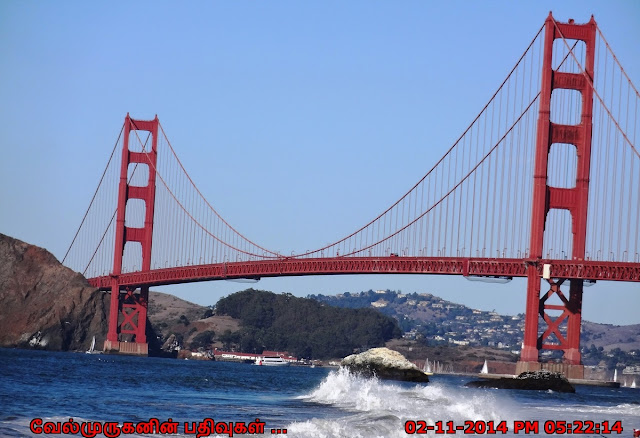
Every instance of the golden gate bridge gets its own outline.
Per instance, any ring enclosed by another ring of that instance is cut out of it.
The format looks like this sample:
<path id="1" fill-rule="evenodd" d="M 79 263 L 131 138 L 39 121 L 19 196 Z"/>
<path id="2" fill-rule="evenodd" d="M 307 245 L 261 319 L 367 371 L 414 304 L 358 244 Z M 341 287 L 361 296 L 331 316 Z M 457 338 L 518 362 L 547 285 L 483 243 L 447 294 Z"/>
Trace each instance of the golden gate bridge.
<path id="1" fill-rule="evenodd" d="M 524 339 L 519 371 L 551 366 L 539 363 L 540 350 L 562 350 L 564 362 L 555 368 L 576 379 L 583 376 L 579 344 L 584 281 L 640 281 L 640 156 L 638 145 L 640 96 L 593 18 L 585 24 L 558 22 L 550 15 L 487 103 L 450 148 L 413 187 L 380 214 L 334 242 L 302 253 L 283 255 L 243 235 L 220 215 L 192 181 L 158 119 L 140 121 L 127 115 L 102 177 L 63 262 L 86 276 L 94 287 L 111 293 L 109 329 L 104 350 L 146 355 L 146 314 L 150 286 L 227 279 L 258 279 L 264 277 L 350 274 L 436 274 L 502 278 L 527 277 L 527 295 Z"/>

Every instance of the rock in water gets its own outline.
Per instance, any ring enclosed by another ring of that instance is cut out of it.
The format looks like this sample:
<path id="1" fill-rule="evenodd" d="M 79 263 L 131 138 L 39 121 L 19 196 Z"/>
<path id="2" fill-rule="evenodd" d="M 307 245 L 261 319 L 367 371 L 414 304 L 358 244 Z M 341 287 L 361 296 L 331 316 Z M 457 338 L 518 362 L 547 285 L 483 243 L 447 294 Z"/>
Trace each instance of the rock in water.
<path id="1" fill-rule="evenodd" d="M 468 382 L 465 386 L 472 387 L 506 389 L 535 390 L 550 390 L 560 392 L 575 393 L 575 389 L 561 373 L 556 373 L 542 370 L 540 371 L 527 371 L 514 378 L 502 378 L 491 380 L 485 380 Z"/>
<path id="2" fill-rule="evenodd" d="M 88 284 L 85 278 L 60 264 L 52 254 L 45 250 L 0 233 L 0 347 L 28 347 L 52 350 L 77 350 L 84 351 L 89 348 L 92 338 L 96 336 L 96 349 L 100 350 L 107 331 L 108 295 L 99 292 Z"/>
<path id="3" fill-rule="evenodd" d="M 362 353 L 348 356 L 342 360 L 341 366 L 345 367 L 354 373 L 366 376 L 375 376 L 384 379 L 418 382 L 429 382 L 428 376 L 414 364 L 410 362 L 400 353 L 383 347 L 384 348 L 374 348 Z"/>

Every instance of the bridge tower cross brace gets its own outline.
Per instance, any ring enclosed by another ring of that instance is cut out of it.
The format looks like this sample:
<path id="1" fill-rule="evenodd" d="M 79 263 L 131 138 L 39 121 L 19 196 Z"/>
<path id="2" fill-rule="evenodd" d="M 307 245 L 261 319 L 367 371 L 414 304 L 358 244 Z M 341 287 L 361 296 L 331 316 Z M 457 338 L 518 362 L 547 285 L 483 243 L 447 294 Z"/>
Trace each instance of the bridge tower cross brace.
<path id="1" fill-rule="evenodd" d="M 137 290 L 127 287 L 123 288 L 119 281 L 119 277 L 122 272 L 123 256 L 126 242 L 138 242 L 142 248 L 142 257 L 141 272 L 149 271 L 151 267 L 151 257 L 153 233 L 153 225 L 156 185 L 157 142 L 159 121 L 157 117 L 150 121 L 132 119 L 127 113 L 124 128 L 124 134 L 118 195 L 113 271 L 111 275 L 111 291 L 109 325 L 107 337 L 104 346 L 104 351 L 118 352 L 128 354 L 147 355 L 146 325 L 149 287 L 144 286 Z M 145 218 L 143 227 L 128 227 L 125 222 L 128 203 L 129 199 L 141 199 L 145 205 Z M 130 185 L 128 180 L 129 164 L 148 166 L 148 180 L 146 186 Z M 144 148 L 139 152 L 130 150 L 129 146 L 131 133 L 138 131 L 148 131 L 151 137 L 151 149 Z M 121 342 L 121 335 L 131 335 L 130 342 Z"/>
<path id="2" fill-rule="evenodd" d="M 593 16 L 587 24 L 555 23 L 550 12 L 545 24 L 545 34 L 540 102 L 536 146 L 530 248 L 530 258 L 527 269 L 527 298 L 523 349 L 517 368 L 518 372 L 548 368 L 562 372 L 570 378 L 582 378 L 584 374 L 580 352 L 580 340 L 583 279 L 570 279 L 568 299 L 560 289 L 564 279 L 545 278 L 550 290 L 541 297 L 541 266 L 545 225 L 548 213 L 552 209 L 565 209 L 570 211 L 573 237 L 572 244 L 572 260 L 577 261 L 584 260 L 585 251 L 592 131 L 593 89 L 589 81 L 593 82 L 595 48 L 596 24 Z M 577 160 L 576 179 L 574 188 L 559 188 L 548 185 L 548 166 L 555 164 L 549 160 L 551 144 L 562 143 L 575 146 Z M 553 42 L 563 36 L 567 39 L 584 41 L 586 54 L 583 67 L 589 80 L 581 73 L 571 73 L 552 70 Z M 576 125 L 558 124 L 551 122 L 551 98 L 553 91 L 559 89 L 575 90 L 581 93 L 582 102 L 580 123 Z M 539 353 L 541 349 L 564 351 L 563 363 L 558 368 L 539 363 Z M 556 293 L 562 304 L 554 306 L 545 302 Z M 548 326 L 539 335 L 539 316 Z M 562 312 L 557 318 L 549 315 L 548 310 Z M 566 320 L 566 334 L 561 333 L 560 326 Z M 554 334 L 557 341 L 549 342 Z"/>

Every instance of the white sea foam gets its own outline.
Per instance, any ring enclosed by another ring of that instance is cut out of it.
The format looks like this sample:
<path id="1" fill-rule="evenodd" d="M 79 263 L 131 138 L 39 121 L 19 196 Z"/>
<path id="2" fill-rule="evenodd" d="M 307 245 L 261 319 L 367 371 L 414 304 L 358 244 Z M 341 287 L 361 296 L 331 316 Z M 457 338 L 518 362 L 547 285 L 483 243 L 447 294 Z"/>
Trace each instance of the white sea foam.
<path id="1" fill-rule="evenodd" d="M 404 417 L 433 415 L 433 421 L 445 418 L 454 420 L 460 418 L 468 420 L 499 420 L 499 412 L 504 412 L 507 406 L 494 393 L 486 392 L 470 393 L 469 389 L 461 388 L 445 387 L 435 381 L 427 385 L 417 384 L 411 387 L 394 382 L 356 376 L 342 368 L 331 372 L 315 390 L 302 398 L 308 401 L 332 405 L 348 411 L 363 412 L 376 412 Z"/>
<path id="2" fill-rule="evenodd" d="M 509 405 L 504 399 L 500 399 L 492 392 L 472 392 L 465 388 L 456 388 L 435 383 L 410 385 L 376 379 L 356 376 L 342 368 L 330 373 L 314 391 L 300 398 L 308 402 L 330 405 L 346 412 L 342 417 L 331 419 L 316 419 L 294 423 L 288 426 L 288 431 L 291 436 L 306 438 L 314 437 L 328 438 L 349 436 L 354 437 L 405 437 L 404 425 L 407 420 L 423 420 L 432 426 L 437 421 L 453 421 L 460 425 L 469 420 L 498 421 L 505 418 Z"/>

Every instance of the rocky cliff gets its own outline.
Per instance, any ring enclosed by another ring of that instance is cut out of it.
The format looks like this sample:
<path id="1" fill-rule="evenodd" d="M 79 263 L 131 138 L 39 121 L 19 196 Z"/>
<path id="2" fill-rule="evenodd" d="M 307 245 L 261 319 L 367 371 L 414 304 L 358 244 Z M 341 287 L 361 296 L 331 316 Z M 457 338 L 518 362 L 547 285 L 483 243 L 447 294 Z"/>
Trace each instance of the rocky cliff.
<path id="1" fill-rule="evenodd" d="M 85 350 L 89 347 L 92 337 L 96 335 L 96 347 L 101 348 L 107 332 L 108 320 L 108 295 L 97 291 L 89 285 L 83 276 L 65 267 L 50 253 L 44 249 L 23 242 L 0 233 L 0 347 L 31 347 L 52 350 Z"/>

